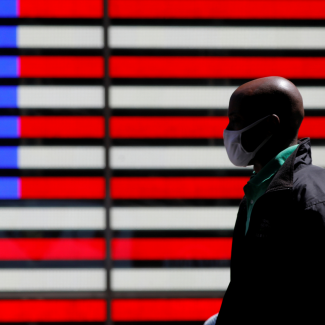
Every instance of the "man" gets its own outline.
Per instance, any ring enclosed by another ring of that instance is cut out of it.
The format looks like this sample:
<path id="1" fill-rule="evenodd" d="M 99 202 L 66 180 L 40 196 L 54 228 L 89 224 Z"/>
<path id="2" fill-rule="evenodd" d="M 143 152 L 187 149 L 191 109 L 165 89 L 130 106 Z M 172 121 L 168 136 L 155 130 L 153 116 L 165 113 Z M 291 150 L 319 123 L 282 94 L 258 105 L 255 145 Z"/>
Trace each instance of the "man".
<path id="1" fill-rule="evenodd" d="M 240 205 L 234 230 L 231 260 L 231 280 L 223 300 L 219 315 L 207 321 L 206 324 L 324 324 L 325 316 L 325 172 L 322 168 L 312 165 L 310 138 L 297 140 L 298 131 L 304 116 L 303 101 L 298 89 L 288 80 L 278 77 L 269 77 L 251 81 L 239 87 L 231 97 L 228 111 L 229 123 L 224 133 L 224 142 L 230 161 L 237 166 L 254 166 L 254 173 L 244 189 L 245 195 Z"/>

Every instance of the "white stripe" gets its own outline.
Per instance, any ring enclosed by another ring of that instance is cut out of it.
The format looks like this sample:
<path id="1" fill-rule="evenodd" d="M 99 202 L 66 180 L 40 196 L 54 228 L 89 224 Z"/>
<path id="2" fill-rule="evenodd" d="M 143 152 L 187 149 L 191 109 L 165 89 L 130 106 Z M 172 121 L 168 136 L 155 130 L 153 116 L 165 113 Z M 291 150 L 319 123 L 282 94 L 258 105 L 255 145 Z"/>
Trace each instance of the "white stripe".
<path id="1" fill-rule="evenodd" d="M 112 86 L 110 89 L 110 106 L 115 109 L 174 109 L 227 109 L 230 97 L 237 87 L 233 87 L 223 86 L 219 87 L 215 86 L 191 86 L 187 87 L 181 86 L 180 87 L 174 86 Z M 305 109 L 325 109 L 325 87 L 298 87 L 303 97 Z"/>
<path id="2" fill-rule="evenodd" d="M 42 169 L 50 168 L 57 169 L 61 168 L 74 169 L 78 169 L 82 168 L 87 169 L 94 169 L 96 168 L 101 169 L 105 168 L 105 151 L 104 147 L 69 147 L 61 146 L 63 147 L 26 146 L 20 146 L 18 152 L 18 164 L 19 168 L 31 169 L 35 168 Z"/>
<path id="3" fill-rule="evenodd" d="M 312 146 L 311 150 L 312 154 L 312 163 L 315 165 L 325 168 L 325 147 L 321 146 L 323 147 Z"/>
<path id="4" fill-rule="evenodd" d="M 18 26 L 17 39 L 18 47 L 23 48 L 103 48 L 104 39 L 103 38 L 103 28 L 98 26 L 39 26 Z"/>
<path id="5" fill-rule="evenodd" d="M 203 291 L 226 290 L 230 280 L 230 272 L 228 268 L 211 268 L 207 269 L 202 268 L 198 269 L 113 269 L 111 272 L 111 289 L 114 291 Z"/>
<path id="6" fill-rule="evenodd" d="M 236 87 L 180 87 L 164 86 L 160 87 L 156 86 L 150 87 L 136 86 L 126 87 L 114 86 L 110 88 L 110 104 L 112 108 L 175 108 L 182 109 L 191 108 L 195 109 L 206 108 L 227 108 L 230 97 Z M 18 89 L 18 108 L 53 108 L 70 109 L 77 108 L 100 109 L 104 107 L 104 88 L 99 86 L 20 86 Z M 298 87 L 303 97 L 305 108 L 324 108 L 325 96 L 325 87 Z"/>
<path id="7" fill-rule="evenodd" d="M 325 107 L 325 87 L 298 87 L 299 90 L 303 98 L 304 106 L 305 109 L 324 109 Z"/>
<path id="8" fill-rule="evenodd" d="M 224 147 L 220 147 L 112 147 L 110 150 L 110 167 L 113 169 L 225 169 L 244 169 L 231 164 Z M 63 168 L 70 169 L 101 169 L 105 168 L 105 151 L 103 147 L 65 147 L 21 146 L 18 150 L 18 164 L 19 168 L 28 169 L 59 169 Z M 312 151 L 313 163 L 325 168 L 325 147 L 313 147 Z"/>
<path id="9" fill-rule="evenodd" d="M 224 147 L 220 147 L 114 147 L 111 149 L 110 162 L 110 167 L 114 169 L 204 169 L 237 168 L 230 162 Z"/>
<path id="10" fill-rule="evenodd" d="M 243 169 L 243 168 L 235 166 L 230 162 L 224 147 L 220 147 L 112 147 L 110 151 L 110 167 L 113 169 L 226 169 Z M 313 164 L 320 166 L 325 168 L 325 147 L 314 146 L 312 149 Z"/>
<path id="11" fill-rule="evenodd" d="M 5 292 L 41 292 L 48 291 L 102 291 L 106 290 L 106 269 L 23 269 L 25 270 L 17 269 L 2 269 L 0 272 L 0 291 Z"/>
<path id="12" fill-rule="evenodd" d="M 18 89 L 18 107 L 21 108 L 48 109 L 46 108 L 75 109 L 81 109 L 85 108 L 90 109 L 102 109 L 104 106 L 104 88 L 100 86 L 20 86 Z"/>
<path id="13" fill-rule="evenodd" d="M 227 108 L 228 106 L 230 96 L 237 87 L 215 87 L 207 86 L 194 87 L 152 86 L 148 87 L 142 86 L 114 86 L 110 88 L 110 104 L 112 108 L 162 108 L 192 109 L 207 108 Z"/>
<path id="14" fill-rule="evenodd" d="M 79 230 L 103 230 L 106 228 L 105 209 L 100 207 L 96 208 L 82 207 L 71 207 L 63 208 L 59 207 L 47 208 L 35 208 L 25 207 L 21 208 L 17 207 L 12 208 L 10 207 L 2 207 L 0 210 L 0 230 Z"/>
<path id="15" fill-rule="evenodd" d="M 321 27 L 166 27 L 141 27 L 133 26 L 129 27 L 123 26 L 114 26 L 110 28 L 109 37 L 110 46 L 114 48 L 152 48 L 191 49 L 325 49 L 325 28 Z"/>
<path id="16" fill-rule="evenodd" d="M 115 207 L 111 209 L 110 227 L 114 230 L 218 230 L 232 230 L 234 227 L 238 209 L 237 207 L 166 207 L 162 208 L 138 207 Z"/>

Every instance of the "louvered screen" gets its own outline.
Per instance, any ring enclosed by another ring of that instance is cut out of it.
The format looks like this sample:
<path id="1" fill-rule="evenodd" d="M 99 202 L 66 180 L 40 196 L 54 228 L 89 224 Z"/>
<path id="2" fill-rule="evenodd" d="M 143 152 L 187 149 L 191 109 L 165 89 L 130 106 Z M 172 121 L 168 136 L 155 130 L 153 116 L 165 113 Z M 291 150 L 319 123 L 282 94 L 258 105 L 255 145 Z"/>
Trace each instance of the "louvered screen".
<path id="1" fill-rule="evenodd" d="M 252 168 L 236 168 L 228 161 L 221 135 L 227 123 L 227 108 L 230 95 L 241 84 L 254 78 L 277 75 L 290 79 L 297 85 L 304 99 L 306 114 L 299 136 L 312 138 L 314 163 L 324 167 L 325 111 L 325 1 L 319 0 L 0 0 L 0 323 L 65 323 L 152 324 L 201 324 L 219 309 L 228 284 L 232 235 L 238 205 Z"/>

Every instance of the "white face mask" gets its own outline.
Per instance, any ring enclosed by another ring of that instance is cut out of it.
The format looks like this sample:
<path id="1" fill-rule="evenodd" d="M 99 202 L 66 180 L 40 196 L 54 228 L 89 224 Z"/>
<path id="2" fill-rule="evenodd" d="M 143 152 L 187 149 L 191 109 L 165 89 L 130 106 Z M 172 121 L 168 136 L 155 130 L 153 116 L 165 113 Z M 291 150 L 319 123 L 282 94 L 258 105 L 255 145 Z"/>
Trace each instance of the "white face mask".
<path id="1" fill-rule="evenodd" d="M 272 135 L 268 137 L 252 152 L 247 152 L 243 147 L 241 141 L 241 137 L 242 133 L 250 129 L 271 115 L 269 115 L 263 118 L 240 130 L 236 131 L 224 130 L 223 136 L 224 140 L 224 144 L 230 161 L 236 166 L 241 167 L 246 167 L 250 161 L 254 158 L 259 149 L 272 137 Z"/>

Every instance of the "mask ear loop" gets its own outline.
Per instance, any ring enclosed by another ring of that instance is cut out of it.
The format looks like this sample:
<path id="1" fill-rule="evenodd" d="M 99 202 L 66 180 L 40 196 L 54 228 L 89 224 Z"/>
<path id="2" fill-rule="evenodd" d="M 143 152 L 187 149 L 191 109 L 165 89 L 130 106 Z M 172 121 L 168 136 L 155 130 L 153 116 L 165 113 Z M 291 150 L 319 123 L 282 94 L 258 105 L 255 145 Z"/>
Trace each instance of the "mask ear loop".
<path id="1" fill-rule="evenodd" d="M 242 144 L 242 133 L 247 130 L 250 129 L 256 125 L 263 120 L 270 116 L 271 116 L 271 114 L 253 123 L 247 127 L 241 130 L 240 137 L 240 144 L 243 151 L 248 154 L 254 153 L 256 154 L 260 148 L 262 148 L 265 144 L 273 135 L 273 134 L 266 138 L 256 149 L 251 152 L 246 151 Z M 242 131 L 243 130 L 245 131 Z"/>
<path id="2" fill-rule="evenodd" d="M 271 135 L 264 140 L 254 151 L 250 152 L 246 151 L 242 145 L 241 138 L 241 134 L 240 137 L 240 144 L 243 151 L 248 154 L 254 153 L 256 154 L 259 150 L 259 149 L 263 147 L 268 140 L 273 136 L 273 134 Z"/>
<path id="3" fill-rule="evenodd" d="M 240 134 L 250 129 L 261 122 L 262 121 L 272 115 L 272 114 L 269 115 L 264 117 L 256 121 L 244 128 L 240 130 L 232 131 L 234 130 L 226 130 L 226 129 L 223 131 L 230 132 L 237 132 L 235 133 Z"/>

